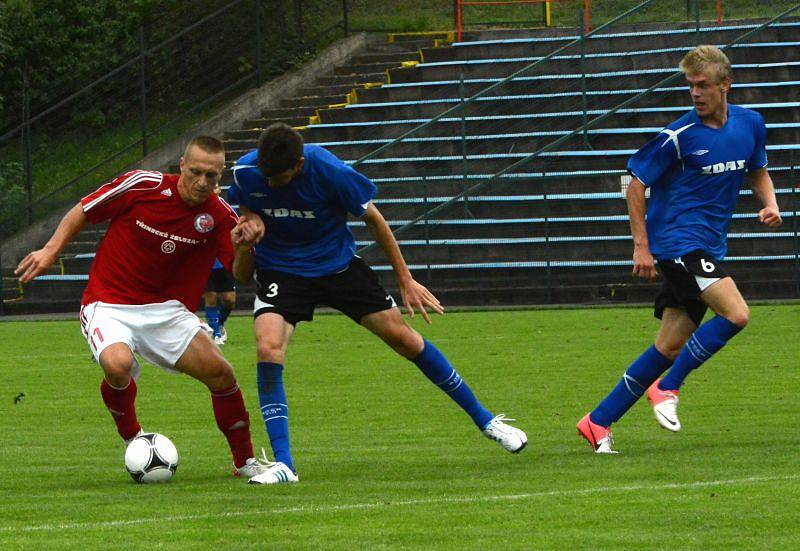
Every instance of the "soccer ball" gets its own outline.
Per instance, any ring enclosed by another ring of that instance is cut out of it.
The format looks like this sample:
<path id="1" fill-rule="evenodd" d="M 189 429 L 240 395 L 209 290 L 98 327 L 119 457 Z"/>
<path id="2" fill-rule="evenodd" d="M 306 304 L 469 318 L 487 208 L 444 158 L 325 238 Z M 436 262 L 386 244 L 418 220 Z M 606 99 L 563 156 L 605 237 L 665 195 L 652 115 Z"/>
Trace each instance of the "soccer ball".
<path id="1" fill-rule="evenodd" d="M 154 433 L 145 433 L 134 438 L 127 447 L 125 454 L 125 466 L 127 471 L 136 482 L 143 483 L 166 482 L 171 479 L 177 468 L 179 460 L 178 452 L 172 441 L 162 434 Z"/>

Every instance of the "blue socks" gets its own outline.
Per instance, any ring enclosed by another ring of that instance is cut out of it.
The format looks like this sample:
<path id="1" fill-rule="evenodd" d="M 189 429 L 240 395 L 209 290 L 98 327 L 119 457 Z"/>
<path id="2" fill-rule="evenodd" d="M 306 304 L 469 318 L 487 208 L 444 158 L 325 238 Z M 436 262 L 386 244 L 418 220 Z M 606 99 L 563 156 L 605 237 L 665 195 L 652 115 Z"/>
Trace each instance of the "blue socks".
<path id="1" fill-rule="evenodd" d="M 691 336 L 678 356 L 669 372 L 659 384 L 659 388 L 663 390 L 673 390 L 677 391 L 690 372 L 698 367 L 718 351 L 734 336 L 743 329 L 718 314 L 700 326 Z"/>
<path id="2" fill-rule="evenodd" d="M 658 351 L 654 345 L 649 348 L 629 366 L 619 383 L 611 392 L 590 414 L 590 421 L 604 427 L 608 427 L 622 417 L 644 393 L 651 384 L 669 367 L 672 362 Z"/>
<path id="3" fill-rule="evenodd" d="M 220 337 L 220 312 L 218 306 L 205 306 L 205 312 L 206 320 L 209 326 L 212 328 L 214 337 Z"/>
<path id="4" fill-rule="evenodd" d="M 491 413 L 481 405 L 469 387 L 451 365 L 442 353 L 429 341 L 425 340 L 423 350 L 413 361 L 427 378 L 446 393 L 470 416 L 479 429 L 483 430 L 493 417 Z"/>
<path id="5" fill-rule="evenodd" d="M 276 462 L 283 462 L 293 471 L 295 471 L 290 451 L 290 445 L 288 423 L 288 409 L 286 396 L 282 381 L 283 365 L 269 362 L 258 362 L 257 367 L 258 392 L 262 415 L 264 419 L 274 456 Z"/>

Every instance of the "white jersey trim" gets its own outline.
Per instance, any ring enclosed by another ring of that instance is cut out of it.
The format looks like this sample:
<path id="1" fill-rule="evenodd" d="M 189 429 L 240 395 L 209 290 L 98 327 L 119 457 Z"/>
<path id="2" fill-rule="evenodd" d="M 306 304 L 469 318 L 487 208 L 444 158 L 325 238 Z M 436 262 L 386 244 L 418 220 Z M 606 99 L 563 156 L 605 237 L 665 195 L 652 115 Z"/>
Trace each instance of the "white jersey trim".
<path id="1" fill-rule="evenodd" d="M 135 171 L 133 174 L 109 190 L 98 197 L 87 203 L 83 207 L 83 211 L 86 212 L 99 205 L 115 198 L 131 190 L 147 190 L 156 189 L 161 186 L 163 179 L 163 174 L 159 172 L 147 171 Z M 139 188 L 135 187 L 137 184 L 149 181 L 155 183 L 154 186 Z"/>

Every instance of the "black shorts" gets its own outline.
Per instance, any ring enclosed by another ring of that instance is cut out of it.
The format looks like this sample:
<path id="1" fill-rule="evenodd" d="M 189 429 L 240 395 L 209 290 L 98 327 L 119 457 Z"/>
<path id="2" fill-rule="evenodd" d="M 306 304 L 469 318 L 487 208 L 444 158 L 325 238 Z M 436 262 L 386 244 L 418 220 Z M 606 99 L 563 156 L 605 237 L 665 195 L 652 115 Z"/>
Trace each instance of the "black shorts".
<path id="1" fill-rule="evenodd" d="M 654 313 L 656 318 L 661 319 L 666 307 L 685 309 L 688 315 L 697 326 L 701 324 L 708 307 L 699 297 L 706 288 L 716 281 L 728 276 L 720 260 L 715 259 L 709 254 L 702 250 L 696 250 L 676 259 L 666 260 L 658 260 L 657 266 L 664 279 L 662 288 L 655 300 Z"/>
<path id="2" fill-rule="evenodd" d="M 354 257 L 347 269 L 336 274 L 318 277 L 306 277 L 273 270 L 257 270 L 256 275 L 258 286 L 254 307 L 254 317 L 270 312 L 280 314 L 289 324 L 296 325 L 299 321 L 312 321 L 315 307 L 320 304 L 331 307 L 345 314 L 358 323 L 366 315 L 395 307 L 396 303 L 390 294 L 380 284 L 376 274 L 360 257 Z"/>
<path id="3" fill-rule="evenodd" d="M 212 270 L 205 289 L 206 292 L 231 292 L 235 291 L 235 280 L 233 275 L 224 268 L 221 268 Z"/>

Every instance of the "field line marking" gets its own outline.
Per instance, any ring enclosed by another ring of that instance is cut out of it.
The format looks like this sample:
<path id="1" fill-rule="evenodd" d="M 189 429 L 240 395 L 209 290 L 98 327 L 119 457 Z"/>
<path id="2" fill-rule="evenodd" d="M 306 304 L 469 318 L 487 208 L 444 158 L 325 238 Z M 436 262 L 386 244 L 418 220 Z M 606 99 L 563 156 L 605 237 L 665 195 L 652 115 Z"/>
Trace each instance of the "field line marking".
<path id="1" fill-rule="evenodd" d="M 267 510 L 234 511 L 230 512 L 172 516 L 124 520 L 78 523 L 48 524 L 33 525 L 21 527 L 0 527 L 0 533 L 52 531 L 71 529 L 87 529 L 206 519 L 277 515 L 291 513 L 321 513 L 365 509 L 376 509 L 393 507 L 435 504 L 449 504 L 491 502 L 520 500 L 547 497 L 588 495 L 592 494 L 649 490 L 689 489 L 719 486 L 793 480 L 800 479 L 800 474 L 795 475 L 753 477 L 730 479 L 649 485 L 644 484 L 568 490 L 557 490 L 541 492 L 471 497 L 448 497 L 360 503 L 337 505 L 309 506 Z"/>

